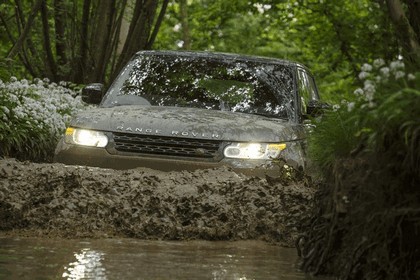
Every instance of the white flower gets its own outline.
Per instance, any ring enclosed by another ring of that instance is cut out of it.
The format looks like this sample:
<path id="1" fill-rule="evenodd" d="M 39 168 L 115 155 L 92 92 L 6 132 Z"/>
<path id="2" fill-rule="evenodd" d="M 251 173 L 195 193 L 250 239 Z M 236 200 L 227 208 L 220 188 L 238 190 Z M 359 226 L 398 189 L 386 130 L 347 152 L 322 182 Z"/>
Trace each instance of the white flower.
<path id="1" fill-rule="evenodd" d="M 382 59 L 375 59 L 373 62 L 373 66 L 378 69 L 379 68 L 384 65 L 385 65 L 385 61 Z"/>
<path id="2" fill-rule="evenodd" d="M 347 105 L 348 112 L 351 112 L 354 108 L 355 106 L 355 102 L 349 102 Z"/>
<path id="3" fill-rule="evenodd" d="M 374 95 L 376 90 L 375 84 L 372 81 L 368 80 L 364 82 L 364 91 L 366 100 L 370 101 L 373 100 Z"/>
<path id="4" fill-rule="evenodd" d="M 269 4 L 264 4 L 263 6 L 264 10 L 268 10 L 271 9 L 272 6 Z"/>
<path id="5" fill-rule="evenodd" d="M 0 120 L 12 123 L 16 121 L 23 121 L 31 126 L 46 129 L 52 133 L 51 137 L 56 137 L 61 134 L 65 127 L 65 123 L 69 121 L 69 115 L 63 115 L 59 112 L 65 111 L 71 115 L 80 110 L 84 107 L 79 96 L 74 98 L 78 93 L 64 87 L 65 82 L 60 82 L 60 86 L 54 83 L 47 84 L 39 79 L 36 79 L 32 82 L 25 80 L 19 81 L 13 77 L 10 82 L 0 85 L 2 90 L 2 100 L 5 101 L 9 108 L 5 106 L 0 106 Z M 9 115 L 10 120 L 6 116 Z"/>
<path id="6" fill-rule="evenodd" d="M 336 104 L 335 103 L 332 107 L 333 111 L 335 112 L 339 110 L 340 109 L 340 105 Z"/>
<path id="7" fill-rule="evenodd" d="M 12 94 L 9 95 L 9 99 L 12 103 L 16 103 L 18 104 L 20 103 L 19 99 L 16 95 Z"/>
<path id="8" fill-rule="evenodd" d="M 34 83 L 36 83 L 36 85 L 40 87 L 44 85 L 44 81 L 40 79 L 34 79 Z"/>
<path id="9" fill-rule="evenodd" d="M 27 115 L 22 109 L 22 107 L 17 107 L 12 110 L 14 114 L 17 118 L 22 119 L 26 117 Z"/>
<path id="10" fill-rule="evenodd" d="M 359 78 L 359 79 L 363 80 L 366 79 L 369 75 L 369 73 L 364 71 L 360 72 L 358 76 Z"/>
<path id="11" fill-rule="evenodd" d="M 365 63 L 361 68 L 362 71 L 365 72 L 370 72 L 372 70 L 372 66 L 369 64 Z"/>
<path id="12" fill-rule="evenodd" d="M 173 31 L 175 32 L 179 32 L 181 29 L 181 24 L 179 23 L 177 24 L 173 27 Z"/>
<path id="13" fill-rule="evenodd" d="M 390 74 L 390 69 L 387 67 L 382 67 L 380 70 L 381 75 L 386 78 L 388 78 Z"/>
<path id="14" fill-rule="evenodd" d="M 394 61 L 390 63 L 390 70 L 394 72 L 400 69 L 403 69 L 404 67 L 404 63 L 401 61 Z"/>
<path id="15" fill-rule="evenodd" d="M 364 93 L 363 89 L 359 88 L 357 88 L 354 92 L 355 95 L 363 95 Z"/>
<path id="16" fill-rule="evenodd" d="M 365 97 L 368 102 L 369 100 L 369 102 L 373 100 L 374 96 L 374 93 L 376 92 L 372 91 L 366 91 Z"/>
<path id="17" fill-rule="evenodd" d="M 6 115 L 10 113 L 10 111 L 7 107 L 3 106 L 2 109 L 3 111 Z"/>
<path id="18" fill-rule="evenodd" d="M 259 3 L 255 3 L 253 6 L 255 7 L 260 14 L 263 14 L 265 11 L 265 7 L 264 7 L 265 5 Z"/>
<path id="19" fill-rule="evenodd" d="M 375 83 L 371 80 L 367 80 L 365 81 L 364 82 L 364 87 L 366 88 L 368 86 L 373 85 L 374 87 Z"/>
<path id="20" fill-rule="evenodd" d="M 416 77 L 414 77 L 416 76 L 411 73 L 410 72 L 407 76 L 408 80 L 415 80 Z"/>
<path id="21" fill-rule="evenodd" d="M 406 74 L 402 71 L 398 71 L 396 72 L 395 73 L 395 79 L 397 79 L 397 80 L 404 77 L 405 75 Z"/>

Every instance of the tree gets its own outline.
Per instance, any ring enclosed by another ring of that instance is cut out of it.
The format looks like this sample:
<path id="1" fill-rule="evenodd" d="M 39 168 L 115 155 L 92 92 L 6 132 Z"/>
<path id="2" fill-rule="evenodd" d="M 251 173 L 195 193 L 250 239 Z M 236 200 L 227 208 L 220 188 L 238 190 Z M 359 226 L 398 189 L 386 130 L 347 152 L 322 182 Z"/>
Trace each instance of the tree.
<path id="1" fill-rule="evenodd" d="M 342 0 L 339 5 L 335 1 L 315 0 L 295 0 L 273 1 L 268 0 L 252 1 L 193 0 L 188 2 L 188 18 L 191 40 L 191 49 L 230 52 L 270 56 L 298 61 L 303 63 L 311 68 L 320 82 L 321 92 L 329 99 L 340 100 L 355 87 L 354 82 L 362 64 L 377 58 L 394 59 L 400 54 L 400 46 L 394 32 L 386 7 L 374 1 L 364 0 Z M 182 48 L 175 43 L 183 41 L 182 29 L 176 27 L 182 26 L 181 1 L 173 1 L 169 7 L 167 17 L 158 38 L 156 47 L 173 49 Z"/>
<path id="2" fill-rule="evenodd" d="M 152 46 L 166 10 L 169 0 L 139 0 L 127 2 L 127 0 L 118 1 L 82 0 L 73 1 L 65 0 L 40 0 L 32 1 L 10 0 L 1 5 L 5 8 L 0 11 L 1 28 L 9 35 L 6 42 L 10 48 L 7 54 L 6 59 L 18 59 L 32 77 L 47 77 L 53 81 L 67 80 L 77 83 L 106 82 L 108 77 L 114 77 L 135 52 L 142 49 L 148 49 Z M 121 53 L 118 57 L 117 48 L 119 43 L 122 23 L 124 17 L 130 21 L 128 33 L 124 39 L 124 43 Z M 134 9 L 129 9 L 130 4 L 134 5 Z"/>
<path id="3" fill-rule="evenodd" d="M 188 8 L 187 1 L 185 0 L 180 0 L 180 12 L 182 31 L 182 35 L 183 43 L 182 48 L 187 50 L 191 49 L 191 37 L 189 28 L 188 17 Z"/>
<path id="4" fill-rule="evenodd" d="M 395 26 L 397 37 L 399 40 L 403 50 L 403 54 L 409 64 L 413 65 L 418 68 L 420 65 L 420 21 L 419 17 L 420 13 L 420 0 L 407 0 L 403 1 L 399 0 L 386 0 L 386 3 L 390 17 Z"/>

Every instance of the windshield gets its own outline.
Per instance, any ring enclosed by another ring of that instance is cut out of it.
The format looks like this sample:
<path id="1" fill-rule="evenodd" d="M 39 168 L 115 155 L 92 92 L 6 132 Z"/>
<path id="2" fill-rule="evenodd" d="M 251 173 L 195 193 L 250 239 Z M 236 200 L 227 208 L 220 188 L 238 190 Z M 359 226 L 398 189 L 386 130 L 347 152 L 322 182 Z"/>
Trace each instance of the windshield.
<path id="1" fill-rule="evenodd" d="M 139 55 L 129 63 L 111 87 L 105 97 L 102 106 L 109 107 L 125 105 L 192 107 L 207 109 L 266 115 L 271 117 L 290 118 L 294 112 L 294 102 L 293 95 L 294 89 L 291 66 L 278 64 L 232 60 L 221 58 L 194 56 L 155 55 Z"/>

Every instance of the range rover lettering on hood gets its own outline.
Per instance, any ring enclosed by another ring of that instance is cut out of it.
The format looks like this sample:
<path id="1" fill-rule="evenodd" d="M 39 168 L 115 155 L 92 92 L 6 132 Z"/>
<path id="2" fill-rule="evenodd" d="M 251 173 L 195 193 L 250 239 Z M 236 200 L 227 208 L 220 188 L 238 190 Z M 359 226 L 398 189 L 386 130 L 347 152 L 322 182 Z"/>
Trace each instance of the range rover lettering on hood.
<path id="1" fill-rule="evenodd" d="M 199 137 L 206 138 L 219 139 L 220 135 L 217 133 L 203 133 L 201 132 L 187 131 L 171 130 L 170 135 L 172 136 L 193 137 Z M 130 127 L 118 126 L 117 125 L 116 130 L 129 132 L 133 132 L 146 134 L 161 135 L 162 131 L 158 129 L 146 128 Z"/>

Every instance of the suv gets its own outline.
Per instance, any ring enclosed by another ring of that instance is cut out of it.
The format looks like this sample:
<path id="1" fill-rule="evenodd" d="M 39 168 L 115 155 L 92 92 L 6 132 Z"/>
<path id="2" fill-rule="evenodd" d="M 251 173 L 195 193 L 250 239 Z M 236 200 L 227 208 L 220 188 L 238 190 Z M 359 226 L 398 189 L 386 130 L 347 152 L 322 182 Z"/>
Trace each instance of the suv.
<path id="1" fill-rule="evenodd" d="M 278 170 L 278 163 L 301 167 L 305 167 L 305 130 L 304 121 L 307 116 L 315 114 L 321 105 L 314 80 L 308 69 L 301 64 L 279 59 L 221 53 L 173 51 L 140 51 L 128 63 L 104 95 L 101 84 L 90 84 L 82 90 L 82 99 L 89 104 L 100 104 L 96 107 L 82 112 L 73 118 L 63 137 L 56 148 L 55 161 L 67 164 L 93 166 L 118 169 L 145 167 L 167 171 L 209 168 L 227 165 L 240 172 L 251 175 L 275 174 Z"/>

